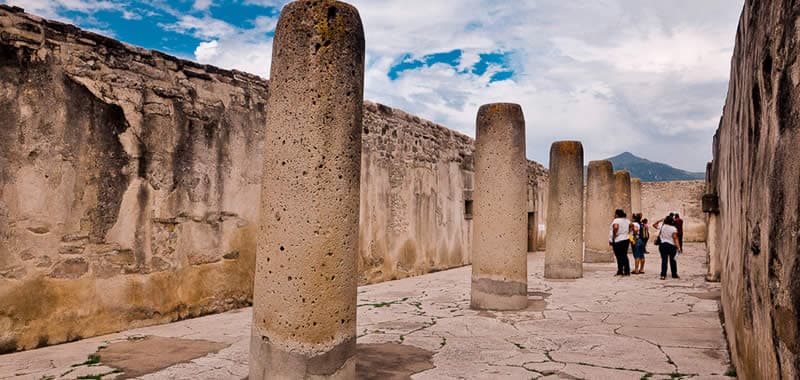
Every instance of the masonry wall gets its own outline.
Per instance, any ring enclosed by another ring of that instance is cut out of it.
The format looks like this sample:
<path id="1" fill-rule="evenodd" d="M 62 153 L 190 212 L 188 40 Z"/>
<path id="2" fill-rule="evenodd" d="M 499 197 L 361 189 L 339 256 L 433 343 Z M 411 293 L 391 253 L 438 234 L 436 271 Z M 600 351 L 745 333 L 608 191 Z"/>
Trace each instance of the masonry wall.
<path id="1" fill-rule="evenodd" d="M 668 182 L 642 182 L 642 201 L 643 217 L 648 219 L 651 224 L 673 212 L 679 213 L 684 222 L 684 242 L 703 242 L 706 238 L 706 217 L 702 210 L 702 197 L 705 191 L 705 181 L 670 181 Z"/>
<path id="2" fill-rule="evenodd" d="M 245 306 L 251 304 L 257 220 L 268 82 L 252 75 L 188 62 L 161 53 L 137 48 L 66 25 L 24 14 L 20 9 L 0 5 L 0 353 L 83 338 L 143 325 L 162 323 Z M 441 126 L 385 106 L 366 102 L 363 135 L 359 284 L 366 284 L 469 264 L 471 244 L 472 139 Z M 529 162 L 529 212 L 535 211 L 548 177 L 543 166 Z"/>
<path id="3" fill-rule="evenodd" d="M 800 62 L 796 59 L 800 51 L 800 0 L 782 1 L 746 1 L 741 16 L 732 63 L 728 95 L 714 147 L 714 172 L 720 201 L 719 228 L 719 250 L 721 257 L 722 304 L 725 318 L 725 326 L 733 360 L 741 379 L 800 379 L 800 222 L 800 150 Z"/>

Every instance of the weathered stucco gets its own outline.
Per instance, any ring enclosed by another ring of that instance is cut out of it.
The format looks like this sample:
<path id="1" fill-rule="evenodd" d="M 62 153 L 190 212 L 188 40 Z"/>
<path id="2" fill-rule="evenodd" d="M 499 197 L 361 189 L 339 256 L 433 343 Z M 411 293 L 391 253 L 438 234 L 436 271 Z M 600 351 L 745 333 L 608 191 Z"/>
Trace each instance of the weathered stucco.
<path id="1" fill-rule="evenodd" d="M 260 165 L 260 132 L 267 89 L 266 82 L 253 76 L 196 65 L 155 52 L 139 49 L 59 23 L 38 20 L 4 6 L 0 10 L 0 211 L 0 345 L 3 351 L 61 342 L 147 323 L 165 322 L 250 304 L 254 249 L 252 225 L 259 201 Z"/>
<path id="2" fill-rule="evenodd" d="M 716 187 L 719 193 L 719 240 L 722 265 L 722 302 L 725 318 L 725 325 L 734 363 L 741 378 L 800 379 L 800 242 L 798 238 L 800 210 L 800 91 L 800 63 L 797 58 L 800 48 L 800 0 L 782 1 L 747 1 L 741 16 L 732 63 L 730 84 L 721 124 L 715 139 L 714 156 Z"/>
<path id="3" fill-rule="evenodd" d="M 684 221 L 684 241 L 691 242 L 704 242 L 706 237 L 706 217 L 702 210 L 702 198 L 705 191 L 705 181 L 670 181 L 668 182 L 643 182 L 641 186 L 643 218 L 648 218 L 651 225 L 656 221 L 665 217 L 672 212 L 677 212 Z"/>
<path id="4" fill-rule="evenodd" d="M 23 349 L 231 309 L 251 304 L 268 86 L 267 81 L 251 75 L 188 62 L 161 53 L 137 48 L 71 26 L 28 15 L 16 8 L 0 5 L 0 352 Z M 365 102 L 363 115 L 358 280 L 361 285 L 470 264 L 473 139 L 446 128 L 386 106 Z M 538 228 L 546 217 L 547 169 L 529 160 L 528 164 L 529 210 Z M 540 248 L 545 235 L 538 233 Z"/>
<path id="5" fill-rule="evenodd" d="M 425 273 L 433 269 L 439 270 L 469 264 L 471 252 L 471 219 L 464 201 L 470 201 L 473 179 L 473 142 L 471 138 L 404 112 L 383 105 L 366 102 L 365 110 L 362 153 L 361 216 L 359 237 L 361 254 L 359 259 L 360 283 L 371 283 Z"/>

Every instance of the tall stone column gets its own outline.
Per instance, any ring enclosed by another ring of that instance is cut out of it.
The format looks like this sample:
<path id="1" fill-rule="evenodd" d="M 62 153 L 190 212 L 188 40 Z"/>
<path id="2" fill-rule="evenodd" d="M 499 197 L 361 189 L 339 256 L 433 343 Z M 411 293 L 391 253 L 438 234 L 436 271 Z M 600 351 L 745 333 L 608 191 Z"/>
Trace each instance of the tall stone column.
<path id="1" fill-rule="evenodd" d="M 631 217 L 635 213 L 642 213 L 642 195 L 641 191 L 642 187 L 642 183 L 641 179 L 637 178 L 632 178 L 630 183 L 631 199 Z"/>
<path id="2" fill-rule="evenodd" d="M 528 234 L 527 197 L 527 161 L 525 155 L 525 124 L 522 109 L 518 104 L 498 103 L 485 105 L 479 108 L 476 122 L 474 203 L 473 208 L 473 240 L 471 298 L 471 307 L 475 309 L 516 310 L 527 307 L 527 238 Z"/>
<path id="3" fill-rule="evenodd" d="M 573 279 L 582 277 L 583 247 L 584 243 L 583 230 L 583 151 L 582 144 L 577 141 L 563 141 L 552 144 L 550 152 L 550 169 L 545 262 L 544 278 L 553 279 Z"/>
<path id="4" fill-rule="evenodd" d="M 359 217 L 361 142 L 365 43 L 360 15 L 353 6 L 333 0 L 304 0 L 290 3 L 282 9 L 274 38 L 264 150 L 264 168 L 254 291 L 253 322 L 250 350 L 250 379 L 355 379 L 357 271 L 357 244 Z"/>
<path id="5" fill-rule="evenodd" d="M 614 203 L 615 185 L 612 161 L 604 160 L 589 162 L 587 174 L 587 193 L 585 219 L 585 262 L 614 262 L 613 252 L 608 243 L 609 226 L 612 220 L 615 208 Z"/>
<path id="6" fill-rule="evenodd" d="M 631 213 L 631 177 L 629 171 L 614 171 L 614 209 L 623 209 L 630 219 Z"/>

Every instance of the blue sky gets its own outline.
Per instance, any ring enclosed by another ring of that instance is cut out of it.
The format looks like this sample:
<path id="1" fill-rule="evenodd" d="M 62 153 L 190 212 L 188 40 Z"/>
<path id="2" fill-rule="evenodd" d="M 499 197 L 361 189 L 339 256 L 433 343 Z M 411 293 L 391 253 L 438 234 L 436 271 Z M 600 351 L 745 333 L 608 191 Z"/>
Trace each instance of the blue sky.
<path id="1" fill-rule="evenodd" d="M 711 140 L 723 108 L 736 29 L 743 0 L 524 0 L 353 0 L 364 21 L 367 44 L 365 97 L 424 117 L 473 136 L 475 113 L 481 104 L 500 101 L 521 103 L 525 113 L 528 157 L 546 165 L 551 142 L 575 138 L 583 142 L 587 160 L 604 158 L 626 151 L 688 170 L 702 171 L 711 156 Z M 196 0 L 176 1 L 154 0 L 0 0 L 25 8 L 28 12 L 70 23 L 136 45 L 163 51 L 180 57 L 268 77 L 274 29 L 284 0 Z"/>

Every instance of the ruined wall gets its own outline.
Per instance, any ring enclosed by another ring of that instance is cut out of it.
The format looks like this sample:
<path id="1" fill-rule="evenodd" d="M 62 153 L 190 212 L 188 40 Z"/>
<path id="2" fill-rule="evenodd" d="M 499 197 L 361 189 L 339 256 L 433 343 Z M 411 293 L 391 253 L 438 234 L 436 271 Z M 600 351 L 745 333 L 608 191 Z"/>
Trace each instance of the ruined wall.
<path id="1" fill-rule="evenodd" d="M 471 260 L 473 165 L 474 140 L 455 131 L 381 104 L 366 102 L 362 140 L 362 180 L 361 185 L 359 283 L 364 284 L 406 277 L 469 264 Z M 537 198 L 542 196 L 540 188 L 547 184 L 547 171 L 541 164 L 528 161 L 529 197 L 528 212 L 537 215 Z"/>
<path id="2" fill-rule="evenodd" d="M 643 182 L 641 186 L 643 217 L 648 219 L 651 224 L 673 212 L 679 213 L 684 222 L 684 242 L 704 242 L 706 235 L 706 216 L 702 211 L 702 197 L 705 191 L 705 181 L 669 181 L 667 182 Z"/>
<path id="3" fill-rule="evenodd" d="M 747 379 L 800 379 L 800 232 L 800 155 L 798 151 L 800 140 L 800 65 L 797 58 L 800 51 L 800 0 L 781 1 L 747 1 L 741 16 L 732 63 L 730 84 L 721 124 L 715 139 L 714 166 L 720 205 L 719 224 L 719 250 L 721 257 L 722 304 L 725 317 L 725 326 L 734 364 L 740 377 Z"/>
<path id="4" fill-rule="evenodd" d="M 473 141 L 469 137 L 387 106 L 367 102 L 365 106 L 364 128 L 362 138 L 361 210 L 359 239 L 361 253 L 359 263 L 360 283 L 372 283 L 426 273 L 433 269 L 439 270 L 469 264 L 471 255 L 471 221 L 465 211 L 465 199 L 472 199 L 464 192 L 471 190 L 473 177 L 472 158 Z"/>
<path id="5" fill-rule="evenodd" d="M 188 62 L 161 53 L 137 48 L 71 26 L 24 14 L 20 9 L 0 5 L 0 353 L 67 341 L 143 325 L 159 323 L 232 309 L 251 304 L 257 222 L 268 82 L 255 76 Z M 473 139 L 398 110 L 366 102 L 363 135 L 359 283 L 365 284 L 459 266 L 470 263 L 472 164 Z M 546 170 L 539 164 L 529 162 L 530 197 L 543 197 L 532 189 L 546 187 Z"/>
<path id="6" fill-rule="evenodd" d="M 197 65 L 154 52 L 133 47 L 59 23 L 39 20 L 4 6 L 0 10 L 0 246 L 0 352 L 66 341 L 148 323 L 159 323 L 243 306 L 250 303 L 254 252 L 253 225 L 259 200 L 260 158 L 266 82 L 254 76 Z"/>

